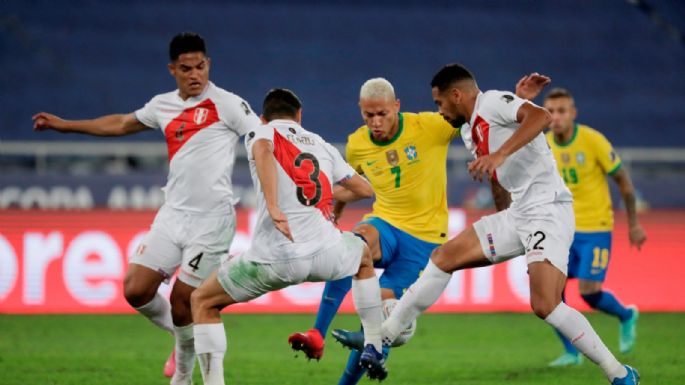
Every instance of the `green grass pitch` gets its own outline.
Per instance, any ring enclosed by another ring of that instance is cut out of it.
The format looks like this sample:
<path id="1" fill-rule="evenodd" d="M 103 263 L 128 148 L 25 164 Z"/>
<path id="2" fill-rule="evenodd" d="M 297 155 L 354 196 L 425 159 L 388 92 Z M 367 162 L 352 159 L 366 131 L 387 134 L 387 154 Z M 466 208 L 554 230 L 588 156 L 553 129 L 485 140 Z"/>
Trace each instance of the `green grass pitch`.
<path id="1" fill-rule="evenodd" d="M 526 385 L 607 384 L 601 371 L 586 359 L 582 366 L 566 369 L 549 369 L 545 365 L 561 352 L 561 346 L 550 328 L 531 314 L 502 314 L 430 314 L 420 317 L 416 335 L 408 345 L 393 350 L 388 365 L 390 374 L 385 384 L 448 384 L 471 385 L 514 384 Z M 162 375 L 162 366 L 172 346 L 172 339 L 139 315 L 57 315 L 25 316 L 0 315 L 0 385 L 23 384 L 169 384 Z M 228 352 L 225 362 L 226 384 L 336 384 L 349 352 L 328 337 L 325 357 L 319 362 L 308 362 L 301 353 L 298 358 L 286 343 L 289 332 L 308 329 L 315 315 L 223 315 L 228 337 Z M 619 355 L 620 359 L 640 369 L 644 384 L 685 385 L 685 313 L 665 314 L 642 314 L 638 328 L 639 337 L 636 351 L 627 355 Z M 590 320 L 613 352 L 617 351 L 618 321 L 603 315 L 588 314 Z M 334 322 L 333 327 L 356 328 L 359 322 L 355 315 L 340 315 Z M 195 383 L 200 384 L 201 380 L 196 368 Z M 367 378 L 360 383 L 371 383 Z"/>

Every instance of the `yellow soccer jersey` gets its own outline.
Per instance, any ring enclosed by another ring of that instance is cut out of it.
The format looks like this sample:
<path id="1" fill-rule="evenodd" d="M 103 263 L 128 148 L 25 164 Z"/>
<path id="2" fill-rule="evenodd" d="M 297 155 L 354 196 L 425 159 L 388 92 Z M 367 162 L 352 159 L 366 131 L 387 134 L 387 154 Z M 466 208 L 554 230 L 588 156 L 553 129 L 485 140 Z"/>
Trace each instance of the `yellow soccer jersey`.
<path id="1" fill-rule="evenodd" d="M 364 174 L 370 182 L 375 192 L 375 200 L 372 213 L 365 215 L 378 217 L 399 229 L 421 240 L 434 243 L 444 243 L 447 238 L 448 214 L 446 191 L 446 167 L 447 153 L 451 139 L 459 135 L 459 130 L 454 128 L 437 113 L 399 113 L 399 130 L 392 139 L 382 143 L 374 141 L 367 126 L 362 126 L 349 136 L 346 151 L 347 161 L 359 172 Z"/>
<path id="2" fill-rule="evenodd" d="M 576 218 L 576 231 L 611 231 L 613 226 L 613 215 L 611 198 L 606 176 L 615 174 L 621 168 L 621 161 L 609 142 L 601 133 L 587 126 L 575 124 L 572 139 L 567 143 L 563 144 L 557 143 L 551 131 L 547 133 L 547 139 L 555 158 L 560 173 L 573 195 L 574 201 L 573 205 Z"/>

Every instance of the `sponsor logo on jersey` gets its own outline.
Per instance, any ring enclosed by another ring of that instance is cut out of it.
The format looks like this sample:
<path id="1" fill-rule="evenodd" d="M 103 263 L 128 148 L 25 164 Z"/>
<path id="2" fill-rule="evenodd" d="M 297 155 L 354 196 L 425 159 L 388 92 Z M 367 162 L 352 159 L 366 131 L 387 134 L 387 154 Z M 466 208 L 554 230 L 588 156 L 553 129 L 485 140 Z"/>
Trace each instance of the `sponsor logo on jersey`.
<path id="1" fill-rule="evenodd" d="M 610 160 L 612 163 L 616 161 L 617 157 L 617 154 L 612 150 L 609 155 Z"/>
<path id="2" fill-rule="evenodd" d="M 252 140 L 255 136 L 255 132 L 253 131 L 252 131 L 248 133 L 248 138 L 247 140 L 248 142 Z"/>
<path id="3" fill-rule="evenodd" d="M 576 153 L 576 161 L 578 165 L 583 165 L 585 162 L 585 155 L 583 152 L 580 152 Z"/>
<path id="4" fill-rule="evenodd" d="M 404 151 L 408 159 L 411 161 L 415 160 L 418 156 L 416 149 L 417 148 L 413 145 L 408 145 L 410 146 L 405 147 Z"/>
<path id="5" fill-rule="evenodd" d="M 296 134 L 297 133 L 295 129 L 292 127 L 287 128 L 289 129 L 289 130 L 292 134 Z"/>
<path id="6" fill-rule="evenodd" d="M 507 103 L 513 102 L 514 98 L 513 96 L 508 94 L 505 94 L 500 97 Z"/>
<path id="7" fill-rule="evenodd" d="M 396 150 L 392 150 L 386 151 L 386 158 L 388 163 L 392 166 L 397 166 L 399 163 L 399 156 Z"/>
<path id="8" fill-rule="evenodd" d="M 199 125 L 205 122 L 207 118 L 209 112 L 208 109 L 204 108 L 196 108 L 194 113 L 193 120 L 195 124 Z"/>
<path id="9" fill-rule="evenodd" d="M 374 161 L 366 161 L 366 165 L 369 166 L 371 166 L 377 162 L 377 160 L 372 160 Z"/>

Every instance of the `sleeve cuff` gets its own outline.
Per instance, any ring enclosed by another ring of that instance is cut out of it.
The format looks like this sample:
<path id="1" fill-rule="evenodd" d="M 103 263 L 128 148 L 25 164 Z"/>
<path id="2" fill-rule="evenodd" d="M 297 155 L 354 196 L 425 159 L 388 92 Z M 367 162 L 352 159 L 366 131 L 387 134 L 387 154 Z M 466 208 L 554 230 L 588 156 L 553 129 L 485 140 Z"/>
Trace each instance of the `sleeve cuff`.
<path id="1" fill-rule="evenodd" d="M 620 161 L 614 168 L 607 173 L 607 175 L 612 176 L 617 172 L 618 172 L 622 165 L 622 164 Z"/>

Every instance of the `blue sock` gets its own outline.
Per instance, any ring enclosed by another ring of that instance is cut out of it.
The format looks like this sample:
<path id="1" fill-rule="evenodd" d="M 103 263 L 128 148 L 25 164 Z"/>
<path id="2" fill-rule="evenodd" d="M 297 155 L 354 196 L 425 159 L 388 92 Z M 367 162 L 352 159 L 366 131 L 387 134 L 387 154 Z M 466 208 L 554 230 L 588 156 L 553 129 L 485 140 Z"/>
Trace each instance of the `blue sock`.
<path id="1" fill-rule="evenodd" d="M 555 328 L 554 330 L 564 346 L 565 351 L 570 354 L 578 355 L 579 351 L 575 348 L 569 339 L 567 338 L 562 334 Z M 565 294 L 565 289 L 562 293 L 562 300 L 565 304 L 566 301 Z"/>
<path id="2" fill-rule="evenodd" d="M 583 295 L 582 296 L 586 303 L 593 308 L 615 316 L 619 318 L 623 322 L 631 318 L 632 314 L 632 311 L 621 304 L 613 294 L 607 291 L 600 291 L 595 293 Z"/>
<path id="3" fill-rule="evenodd" d="M 352 283 L 352 277 L 348 277 L 339 280 L 326 282 L 325 288 L 322 297 L 314 327 L 316 329 L 325 337 L 328 329 L 340 306 L 346 294 L 350 291 Z"/>
<path id="4" fill-rule="evenodd" d="M 356 350 L 352 350 L 348 358 L 345 370 L 339 381 L 338 385 L 356 385 L 363 376 L 366 370 L 358 364 L 362 353 Z M 389 354 L 390 347 L 383 345 L 383 354 L 387 361 Z"/>

